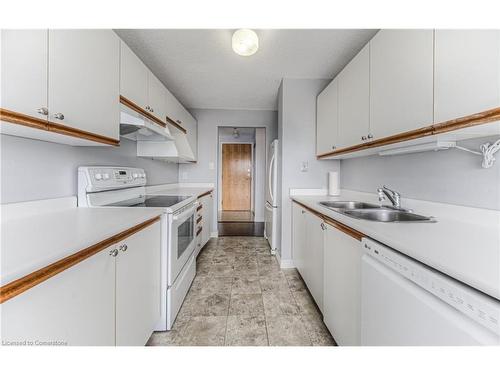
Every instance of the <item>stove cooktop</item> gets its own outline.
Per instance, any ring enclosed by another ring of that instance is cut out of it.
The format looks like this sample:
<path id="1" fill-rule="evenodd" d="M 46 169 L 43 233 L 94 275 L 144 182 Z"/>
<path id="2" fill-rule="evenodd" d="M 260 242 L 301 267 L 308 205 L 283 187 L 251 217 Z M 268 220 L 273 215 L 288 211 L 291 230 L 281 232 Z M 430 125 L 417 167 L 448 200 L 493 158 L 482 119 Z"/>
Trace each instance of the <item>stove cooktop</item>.
<path id="1" fill-rule="evenodd" d="M 176 196 L 154 195 L 147 195 L 144 197 L 116 202 L 115 202 L 106 206 L 123 207 L 170 207 L 175 205 L 183 201 L 192 198 L 189 196 Z"/>

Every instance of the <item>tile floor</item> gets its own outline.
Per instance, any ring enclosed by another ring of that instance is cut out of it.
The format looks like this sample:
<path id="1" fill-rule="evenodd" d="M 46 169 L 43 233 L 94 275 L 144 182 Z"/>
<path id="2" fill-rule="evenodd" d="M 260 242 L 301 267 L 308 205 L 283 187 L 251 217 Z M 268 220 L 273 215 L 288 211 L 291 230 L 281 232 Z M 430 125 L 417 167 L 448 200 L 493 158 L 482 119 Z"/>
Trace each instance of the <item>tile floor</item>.
<path id="1" fill-rule="evenodd" d="M 254 220 L 254 215 L 252 211 L 219 211 L 218 217 L 218 221 L 221 222 L 253 222 Z"/>
<path id="2" fill-rule="evenodd" d="M 318 310 L 296 269 L 281 270 L 274 257 L 270 255 L 267 243 L 262 237 L 221 237 L 209 241 L 197 259 L 197 274 L 171 332 L 154 332 L 147 345 L 200 346 L 289 346 L 336 345 L 324 324 Z"/>

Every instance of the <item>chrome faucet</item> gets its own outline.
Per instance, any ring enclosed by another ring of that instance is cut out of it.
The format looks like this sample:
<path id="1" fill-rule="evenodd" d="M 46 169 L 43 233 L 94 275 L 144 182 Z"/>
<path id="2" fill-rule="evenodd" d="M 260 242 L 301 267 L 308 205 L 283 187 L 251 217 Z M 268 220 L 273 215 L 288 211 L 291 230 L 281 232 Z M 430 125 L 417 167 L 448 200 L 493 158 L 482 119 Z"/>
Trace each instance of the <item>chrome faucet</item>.
<path id="1" fill-rule="evenodd" d="M 392 205 L 392 207 L 397 209 L 401 209 L 401 196 L 399 192 L 392 190 L 388 188 L 384 185 L 382 188 L 378 188 L 377 190 L 379 197 L 379 201 L 384 201 L 388 198 Z"/>

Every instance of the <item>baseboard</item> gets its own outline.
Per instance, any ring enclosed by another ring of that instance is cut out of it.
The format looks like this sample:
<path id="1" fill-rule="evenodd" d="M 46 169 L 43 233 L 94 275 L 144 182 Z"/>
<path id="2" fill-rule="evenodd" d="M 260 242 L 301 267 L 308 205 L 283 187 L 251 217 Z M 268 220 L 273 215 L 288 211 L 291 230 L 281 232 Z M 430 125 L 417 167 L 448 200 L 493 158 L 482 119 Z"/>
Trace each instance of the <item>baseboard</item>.
<path id="1" fill-rule="evenodd" d="M 285 269 L 295 268 L 293 260 L 290 259 L 280 260 L 280 268 Z"/>
<path id="2" fill-rule="evenodd" d="M 218 231 L 213 231 L 215 232 L 211 232 L 210 235 L 211 238 L 218 238 Z"/>

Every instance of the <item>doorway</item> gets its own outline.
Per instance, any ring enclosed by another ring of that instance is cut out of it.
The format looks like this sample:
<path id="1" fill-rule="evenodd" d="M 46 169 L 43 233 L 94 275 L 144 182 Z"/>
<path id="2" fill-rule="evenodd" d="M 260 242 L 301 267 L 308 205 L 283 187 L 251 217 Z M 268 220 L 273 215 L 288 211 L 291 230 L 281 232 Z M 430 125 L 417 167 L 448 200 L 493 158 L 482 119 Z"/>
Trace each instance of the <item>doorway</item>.
<path id="1" fill-rule="evenodd" d="M 218 154 L 218 176 L 218 224 L 220 236 L 231 235 L 243 235 L 258 236 L 263 235 L 263 219 L 257 220 L 257 216 L 261 216 L 265 205 L 263 201 L 264 192 L 266 147 L 265 142 L 265 128 L 219 127 L 218 132 L 219 141 Z"/>

